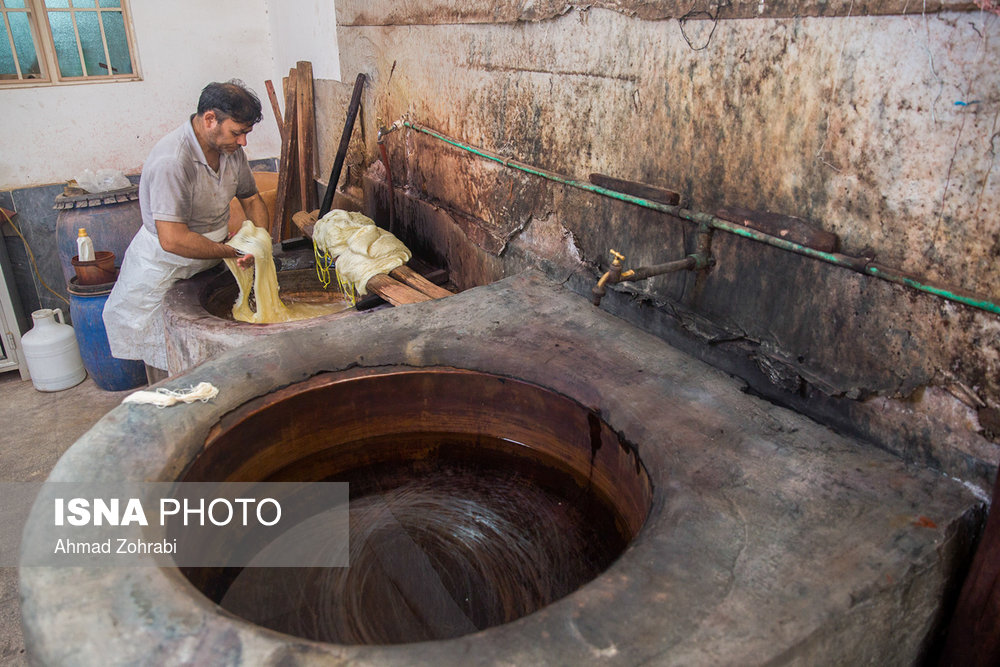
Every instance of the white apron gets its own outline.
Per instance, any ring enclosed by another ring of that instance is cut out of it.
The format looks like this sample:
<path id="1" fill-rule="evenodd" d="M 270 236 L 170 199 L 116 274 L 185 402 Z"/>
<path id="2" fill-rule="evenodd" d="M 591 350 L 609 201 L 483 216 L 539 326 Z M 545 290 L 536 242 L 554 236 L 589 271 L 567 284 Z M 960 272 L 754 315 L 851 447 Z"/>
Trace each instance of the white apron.
<path id="1" fill-rule="evenodd" d="M 189 259 L 163 250 L 157 237 L 142 226 L 131 242 L 125 254 L 117 281 L 105 305 L 103 317 L 112 356 L 122 359 L 138 359 L 153 367 L 163 370 L 167 369 L 165 333 L 162 312 L 162 302 L 166 292 L 176 281 L 190 277 L 217 264 L 220 259 Z M 229 229 L 223 228 L 202 235 L 218 243 L 226 238 Z"/>

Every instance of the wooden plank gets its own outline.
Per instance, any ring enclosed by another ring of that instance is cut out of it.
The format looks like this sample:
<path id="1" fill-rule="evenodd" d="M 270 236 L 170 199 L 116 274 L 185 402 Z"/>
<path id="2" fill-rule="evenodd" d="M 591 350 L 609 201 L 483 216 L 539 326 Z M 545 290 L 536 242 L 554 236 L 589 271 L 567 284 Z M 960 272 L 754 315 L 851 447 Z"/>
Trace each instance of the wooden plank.
<path id="1" fill-rule="evenodd" d="M 271 230 L 272 241 L 276 243 L 282 241 L 286 218 L 298 207 L 289 206 L 289 198 L 292 175 L 295 170 L 295 148 L 297 132 L 296 113 L 296 73 L 293 68 L 289 73 L 287 89 L 284 126 L 286 131 L 283 137 L 280 159 L 278 184 L 275 205 L 274 217 L 272 221 Z"/>
<path id="2" fill-rule="evenodd" d="M 375 293 L 388 302 L 395 306 L 429 301 L 433 298 L 383 274 L 371 277 L 367 284 L 367 289 Z"/>
<path id="3" fill-rule="evenodd" d="M 715 212 L 718 218 L 739 224 L 794 243 L 825 252 L 835 252 L 839 241 L 837 235 L 821 229 L 812 222 L 796 217 L 735 207 L 729 207 Z"/>
<path id="4" fill-rule="evenodd" d="M 678 205 L 680 200 L 680 193 L 642 183 L 624 180 L 592 172 L 589 177 L 590 182 L 595 185 L 633 196 L 651 200 L 670 205 Z"/>
<path id="5" fill-rule="evenodd" d="M 286 212 L 282 222 L 281 236 L 285 235 L 284 225 L 287 224 L 288 213 L 302 209 L 299 205 L 298 184 L 297 154 L 297 112 L 296 89 L 293 89 L 289 96 L 289 75 L 283 78 L 283 96 L 287 115 L 288 105 L 290 101 L 294 107 L 295 115 L 292 117 L 296 119 L 291 126 L 291 130 L 286 130 L 286 134 L 291 131 L 289 158 L 289 176 L 288 191 L 286 197 Z M 290 68 L 289 73 L 298 82 L 297 72 L 296 68 Z"/>
<path id="6" fill-rule="evenodd" d="M 297 72 L 296 102 L 297 108 L 299 189 L 301 210 L 311 210 L 316 207 L 315 171 L 314 164 L 315 122 L 314 99 L 312 67 L 310 61 L 299 61 L 296 68 Z"/>
<path id="7" fill-rule="evenodd" d="M 271 80 L 266 80 L 265 85 L 272 108 L 279 134 L 283 142 L 284 139 L 284 125 L 282 116 L 273 84 Z"/>
<path id="8" fill-rule="evenodd" d="M 392 270 L 389 275 L 403 283 L 432 298 L 443 298 L 452 295 L 452 292 L 431 282 L 421 275 L 409 267 L 404 265 Z"/>
<path id="9" fill-rule="evenodd" d="M 293 224 L 303 235 L 310 239 L 312 238 L 314 226 L 318 219 L 318 210 L 313 211 L 298 211 L 292 215 L 292 220 Z"/>

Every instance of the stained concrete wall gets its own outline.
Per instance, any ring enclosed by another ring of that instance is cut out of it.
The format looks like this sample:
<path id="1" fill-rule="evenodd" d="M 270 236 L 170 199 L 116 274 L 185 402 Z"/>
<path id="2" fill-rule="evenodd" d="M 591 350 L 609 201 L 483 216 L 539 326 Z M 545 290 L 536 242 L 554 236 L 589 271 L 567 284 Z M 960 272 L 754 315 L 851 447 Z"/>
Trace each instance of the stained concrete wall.
<path id="1" fill-rule="evenodd" d="M 687 3 L 599 2 L 582 8 L 564 3 L 347 2 L 337 4 L 343 80 L 363 71 L 368 77 L 351 179 L 368 186 L 370 203 L 385 215 L 384 169 L 375 163 L 363 179 L 358 172 L 377 158 L 376 128 L 404 116 L 471 144 L 584 181 L 593 171 L 679 191 L 692 210 L 711 212 L 722 206 L 753 208 L 806 218 L 840 237 L 840 249 L 931 279 L 1000 300 L 1000 237 L 994 216 L 1000 199 L 993 170 L 1000 111 L 997 33 L 1000 19 L 967 3 L 947 2 L 913 8 L 906 3 L 735 2 L 701 11 Z M 1000 320 L 997 316 L 726 234 L 714 234 L 715 267 L 704 273 L 662 277 L 616 287 L 601 306 L 744 379 L 753 391 L 988 489 L 997 470 L 1000 396 Z M 677 259 L 694 250 L 695 228 L 691 223 L 526 175 L 456 149 L 424 134 L 405 129 L 388 137 L 400 234 L 420 252 L 449 267 L 456 283 L 464 287 L 488 282 L 528 266 L 541 267 L 586 294 L 616 248 L 627 256 L 626 267 Z M 351 86 L 328 82 L 319 87 L 318 108 L 321 164 L 331 164 Z"/>

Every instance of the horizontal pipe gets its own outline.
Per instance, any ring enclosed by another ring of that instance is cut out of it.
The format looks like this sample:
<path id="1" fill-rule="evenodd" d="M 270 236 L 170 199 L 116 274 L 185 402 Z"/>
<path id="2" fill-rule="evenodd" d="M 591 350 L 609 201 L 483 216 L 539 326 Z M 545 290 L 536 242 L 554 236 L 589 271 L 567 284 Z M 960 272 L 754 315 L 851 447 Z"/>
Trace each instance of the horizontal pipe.
<path id="1" fill-rule="evenodd" d="M 641 267 L 623 272 L 618 282 L 633 281 L 639 281 L 652 277 L 681 271 L 694 269 L 697 264 L 697 260 L 690 256 L 683 259 L 647 267 Z"/>
<path id="2" fill-rule="evenodd" d="M 558 174 L 467 144 L 412 121 L 403 121 L 404 126 L 428 135 L 453 146 L 508 167 L 566 185 L 616 199 L 739 236 L 848 269 L 866 275 L 909 287 L 951 301 L 996 314 L 1000 314 L 1000 304 L 982 296 L 944 286 L 940 286 L 897 270 L 875 264 L 868 259 L 817 250 L 700 212 L 688 210 L 676 205 L 665 204 L 620 192 Z"/>

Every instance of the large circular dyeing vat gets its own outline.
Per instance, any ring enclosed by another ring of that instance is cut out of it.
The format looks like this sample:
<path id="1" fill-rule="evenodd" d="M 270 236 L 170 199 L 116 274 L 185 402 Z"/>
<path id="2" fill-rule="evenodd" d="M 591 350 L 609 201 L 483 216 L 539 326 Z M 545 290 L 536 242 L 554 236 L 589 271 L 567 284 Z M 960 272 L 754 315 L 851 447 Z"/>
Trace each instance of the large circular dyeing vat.
<path id="1" fill-rule="evenodd" d="M 172 390 L 210 381 L 220 392 L 211 402 L 162 408 L 122 404 L 69 448 L 48 477 L 54 482 L 337 479 L 352 481 L 351 520 L 377 537 L 371 548 L 340 573 L 297 572 L 305 596 L 294 598 L 286 572 L 236 572 L 150 567 L 21 567 L 19 574 L 26 649 L 38 664 L 410 665 L 663 664 L 911 664 L 931 631 L 941 594 L 958 557 L 970 498 L 959 484 L 832 433 L 813 422 L 748 396 L 734 380 L 630 327 L 537 274 L 529 273 L 443 299 L 371 313 L 360 328 L 352 317 L 263 338 L 245 349 L 227 351 L 162 384 Z M 415 553 L 438 567 L 440 588 L 453 597 L 455 617 L 435 616 L 436 608 L 404 606 L 386 581 L 427 583 Z M 503 523 L 506 530 L 539 528 L 523 550 L 537 570 L 473 567 L 515 560 L 515 549 L 495 551 L 477 537 Z M 506 594 L 522 583 L 559 583 L 540 598 Z M 392 505 L 402 532 L 375 520 L 370 510 Z M 22 544 L 47 546 L 48 533 L 30 522 Z M 461 497 L 474 511 L 429 512 Z M 494 600 L 516 600 L 513 616 L 498 616 Z M 303 607 L 329 622 L 318 630 L 302 620 Z M 461 619 L 455 631 L 440 632 L 439 619 Z M 478 578 L 466 600 L 458 584 Z M 449 525 L 469 539 L 448 542 Z M 332 602 L 309 591 L 338 590 Z M 433 622 L 413 623 L 400 609 Z M 352 588 L 355 575 L 374 585 Z M 279 620 L 268 609 L 295 612 Z"/>
<path id="2" fill-rule="evenodd" d="M 102 467 L 99 474 L 115 480 L 127 468 L 137 475 L 182 482 L 233 482 L 346 481 L 350 483 L 351 565 L 346 568 L 185 568 L 53 569 L 48 575 L 73 577 L 76 591 L 94 584 L 108 595 L 152 605 L 154 617 L 131 614 L 109 599 L 116 637 L 100 639 L 102 657 L 137 651 L 133 630 L 148 637 L 151 660 L 169 655 L 168 664 L 191 648 L 177 633 L 182 626 L 221 646 L 200 646 L 197 651 L 233 651 L 224 664 L 259 664 L 260 655 L 231 645 L 236 632 L 252 645 L 262 638 L 269 652 L 303 654 L 288 664 L 321 664 L 349 649 L 360 662 L 382 663 L 389 653 L 408 665 L 411 647 L 443 645 L 517 627 L 603 575 L 642 528 L 652 503 L 653 486 L 637 454 L 594 410 L 550 389 L 493 373 L 445 367 L 418 368 L 396 365 L 321 373 L 289 383 L 301 371 L 269 358 L 266 344 L 241 353 L 232 351 L 198 368 L 213 375 L 228 367 L 210 419 L 195 426 L 154 408 L 146 422 L 109 416 L 108 427 L 122 433 L 97 435 L 99 441 L 132 452 L 111 454 L 116 468 Z M 67 636 L 49 634 L 48 585 L 25 584 L 31 598 L 24 606 L 30 644 L 43 661 Z M 73 459 L 93 461 L 94 452 L 85 444 L 67 453 L 48 481 L 80 476 Z M 321 328 L 269 341 L 298 354 L 310 338 L 324 338 Z M 151 435 L 171 443 L 164 451 L 140 442 Z M 446 603 L 424 594 L 429 586 L 448 596 Z M 444 663 L 468 664 L 457 655 Z M 184 374 L 169 382 L 192 383 Z M 201 406 L 184 406 L 189 417 Z"/>
<path id="3" fill-rule="evenodd" d="M 242 405 L 214 428 L 202 452 L 182 475 L 182 481 L 270 482 L 347 481 L 351 491 L 350 568 L 305 569 L 300 568 L 192 569 L 184 571 L 196 587 L 229 611 L 261 626 L 314 640 L 348 644 L 390 644 L 451 638 L 515 620 L 563 597 L 594 578 L 616 558 L 640 528 L 650 505 L 650 484 L 635 455 L 596 414 L 562 396 L 530 384 L 483 373 L 441 368 L 380 370 L 318 376 Z"/>

